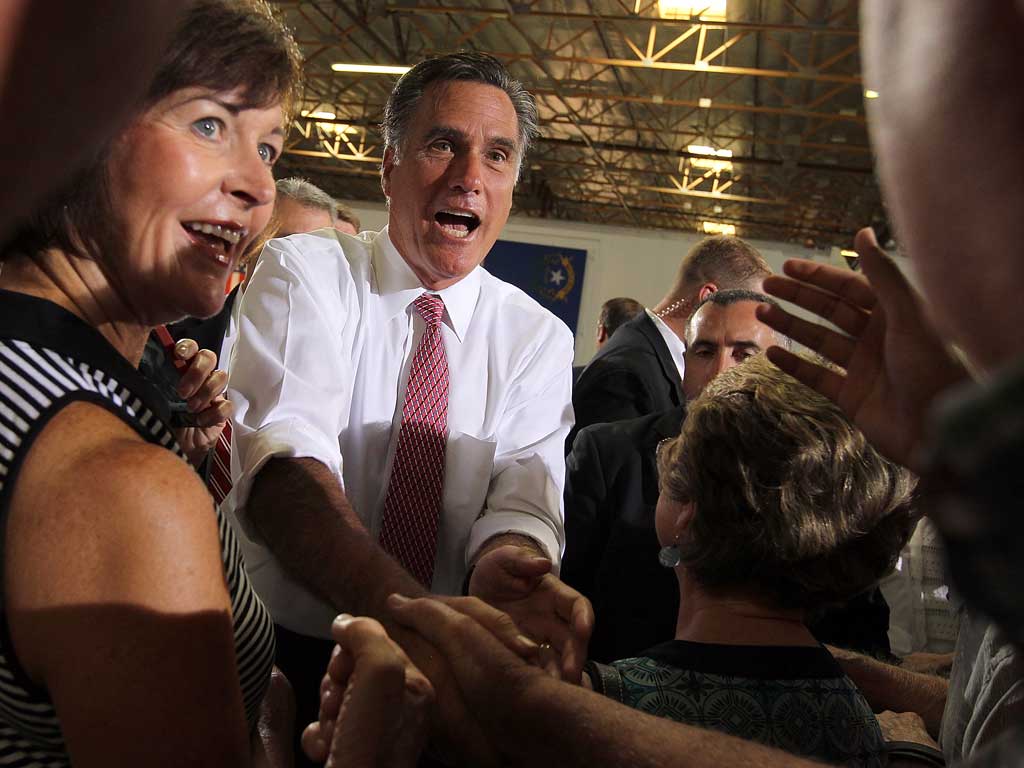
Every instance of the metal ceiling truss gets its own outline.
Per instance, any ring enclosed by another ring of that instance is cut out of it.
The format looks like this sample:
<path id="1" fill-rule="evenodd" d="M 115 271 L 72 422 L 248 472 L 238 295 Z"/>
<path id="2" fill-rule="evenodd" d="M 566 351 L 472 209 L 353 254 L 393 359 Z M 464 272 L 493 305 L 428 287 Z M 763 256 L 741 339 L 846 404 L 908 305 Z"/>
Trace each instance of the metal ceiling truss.
<path id="1" fill-rule="evenodd" d="M 856 2 L 840 0 L 729 0 L 727 21 L 660 19 L 656 0 L 462 0 L 421 5 L 412 0 L 280 0 L 307 60 L 303 109 L 321 116 L 296 119 L 282 161 L 285 172 L 306 175 L 339 197 L 382 201 L 378 176 L 383 144 L 377 127 L 395 76 L 332 72 L 334 62 L 410 65 L 430 54 L 473 48 L 498 56 L 536 95 L 543 135 L 529 159 L 516 195 L 515 210 L 526 215 L 634 226 L 694 230 L 707 220 L 734 224 L 742 236 L 790 240 L 818 246 L 847 245 L 855 229 L 883 218 L 866 130 L 859 60 Z M 719 151 L 714 165 L 693 145 Z"/>

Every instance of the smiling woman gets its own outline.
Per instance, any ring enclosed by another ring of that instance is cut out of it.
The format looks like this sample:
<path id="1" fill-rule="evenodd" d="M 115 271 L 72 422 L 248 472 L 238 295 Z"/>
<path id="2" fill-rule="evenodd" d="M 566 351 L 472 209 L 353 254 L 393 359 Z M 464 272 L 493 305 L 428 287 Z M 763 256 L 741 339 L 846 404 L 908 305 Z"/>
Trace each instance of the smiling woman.
<path id="1" fill-rule="evenodd" d="M 271 620 L 249 585 L 234 537 L 166 427 L 166 407 L 136 369 L 151 328 L 188 314 L 209 316 L 222 306 L 226 278 L 237 259 L 268 222 L 275 192 L 272 175 L 298 85 L 300 66 L 295 42 L 266 4 L 257 0 L 198 0 L 180 23 L 135 118 L 70 185 L 26 222 L 1 251 L 5 267 L 0 279 L 0 479 L 0 559 L 5 573 L 0 604 L 0 761 L 7 765 L 248 765 L 265 751 L 254 735 L 257 717 L 268 705 L 274 642 Z"/>

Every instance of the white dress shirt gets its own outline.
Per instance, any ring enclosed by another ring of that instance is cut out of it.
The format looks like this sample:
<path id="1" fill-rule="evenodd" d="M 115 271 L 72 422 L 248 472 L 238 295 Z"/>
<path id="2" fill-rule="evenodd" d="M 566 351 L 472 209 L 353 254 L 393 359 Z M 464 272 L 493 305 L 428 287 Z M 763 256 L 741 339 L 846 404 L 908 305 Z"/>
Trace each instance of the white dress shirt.
<path id="1" fill-rule="evenodd" d="M 244 283 L 235 298 L 229 317 L 228 326 L 225 332 L 221 347 L 220 356 L 218 362 L 218 367 L 227 372 L 231 371 L 233 349 L 238 336 L 242 300 L 244 295 Z"/>
<path id="2" fill-rule="evenodd" d="M 244 297 L 228 392 L 236 407 L 232 464 L 235 489 L 224 503 L 239 528 L 250 576 L 277 622 L 296 632 L 326 637 L 336 610 L 288 577 L 246 520 L 244 506 L 255 474 L 271 457 L 307 457 L 319 460 L 336 475 L 353 507 L 374 539 L 379 536 L 382 510 L 401 421 L 402 404 L 412 358 L 425 325 L 410 303 L 425 290 L 392 244 L 386 230 L 354 237 L 330 229 L 273 240 L 266 246 Z M 458 283 L 438 292 L 445 304 L 442 333 L 450 376 L 445 478 L 432 592 L 459 594 L 471 559 L 487 539 L 507 531 L 526 535 L 541 545 L 557 566 L 564 542 L 562 503 L 565 439 L 572 422 L 571 395 L 572 335 L 563 323 L 520 290 L 477 268 Z M 291 514 L 285 504 L 278 513 Z"/>
<path id="3" fill-rule="evenodd" d="M 647 314 L 653 322 L 664 340 L 679 373 L 680 381 L 683 379 L 685 364 L 685 344 L 671 328 L 657 315 L 649 309 L 645 309 Z"/>

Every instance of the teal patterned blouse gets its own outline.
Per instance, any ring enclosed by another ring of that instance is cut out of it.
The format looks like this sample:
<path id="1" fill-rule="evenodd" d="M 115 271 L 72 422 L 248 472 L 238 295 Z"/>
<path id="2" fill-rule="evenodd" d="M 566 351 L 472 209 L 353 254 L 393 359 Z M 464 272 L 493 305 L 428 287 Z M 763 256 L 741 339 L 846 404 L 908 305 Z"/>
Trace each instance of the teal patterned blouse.
<path id="1" fill-rule="evenodd" d="M 651 648 L 641 657 L 621 660 L 608 665 L 591 662 L 586 666 L 595 690 L 638 710 L 688 724 L 717 730 L 797 754 L 835 764 L 870 767 L 884 766 L 884 741 L 877 721 L 866 700 L 824 647 L 718 645 L 675 640 Z"/>

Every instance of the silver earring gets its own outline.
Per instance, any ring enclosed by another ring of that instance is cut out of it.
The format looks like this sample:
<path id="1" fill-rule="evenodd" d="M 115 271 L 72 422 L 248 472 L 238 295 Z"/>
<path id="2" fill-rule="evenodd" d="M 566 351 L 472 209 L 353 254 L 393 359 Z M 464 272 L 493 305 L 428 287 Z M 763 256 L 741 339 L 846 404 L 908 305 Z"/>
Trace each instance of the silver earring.
<path id="1" fill-rule="evenodd" d="M 661 548 L 658 557 L 659 563 L 666 568 L 673 568 L 679 565 L 681 561 L 681 554 L 677 542 Z"/>

